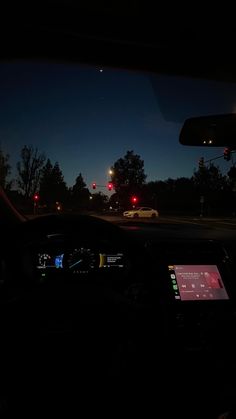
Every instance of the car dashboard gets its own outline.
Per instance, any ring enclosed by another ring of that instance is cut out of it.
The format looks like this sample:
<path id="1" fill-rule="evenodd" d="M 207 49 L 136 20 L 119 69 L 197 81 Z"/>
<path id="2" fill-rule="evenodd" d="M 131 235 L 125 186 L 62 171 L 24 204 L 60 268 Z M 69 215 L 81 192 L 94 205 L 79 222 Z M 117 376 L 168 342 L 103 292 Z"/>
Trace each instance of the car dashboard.
<path id="1" fill-rule="evenodd" d="M 24 235 L 15 236 L 15 242 L 5 249 L 6 256 L 2 265 L 2 304 L 7 305 L 8 301 L 23 301 L 48 300 L 66 302 L 75 301 L 78 307 L 85 307 L 88 302 L 91 310 L 91 302 L 111 305 L 115 302 L 116 306 L 126 307 L 128 317 L 133 310 L 138 317 L 143 316 L 150 325 L 157 317 L 162 323 L 170 338 L 180 331 L 185 338 L 184 345 L 188 346 L 187 338 L 195 336 L 195 346 L 200 348 L 202 341 L 199 337 L 199 330 L 208 339 L 209 330 L 215 328 L 220 318 L 224 323 L 224 333 L 230 328 L 235 315 L 236 288 L 234 278 L 234 262 L 223 245 L 215 240 L 179 239 L 160 238 L 152 239 L 135 236 L 132 231 L 126 231 L 120 227 L 110 225 L 92 217 L 82 218 L 77 226 L 78 218 L 68 217 L 43 217 L 27 222 L 23 227 Z M 12 263 L 12 253 L 16 254 Z"/>
<path id="2" fill-rule="evenodd" d="M 101 375 L 114 379 L 125 379 L 135 388 L 142 388 L 145 382 L 151 383 L 156 375 L 164 383 L 169 378 L 177 390 L 180 375 L 190 385 L 186 392 L 198 391 L 199 379 L 203 388 L 212 396 L 217 389 L 219 380 L 225 380 L 225 386 L 219 390 L 219 411 L 232 400 L 229 390 L 230 377 L 235 371 L 235 309 L 236 288 L 234 278 L 234 262 L 222 244 L 212 240 L 177 239 L 161 238 L 151 239 L 135 236 L 132 232 L 89 217 L 76 218 L 66 217 L 41 217 L 27 222 L 14 233 L 14 238 L 2 253 L 2 272 L 4 279 L 1 289 L 1 308 L 2 318 L 7 320 L 1 330 L 6 345 L 2 348 L 6 359 L 11 359 L 11 366 L 7 363 L 4 377 L 10 377 L 9 370 L 17 377 L 15 383 L 19 383 L 21 368 L 31 361 L 27 374 L 34 380 L 36 376 L 48 373 L 52 368 L 54 382 L 68 382 L 69 371 L 84 377 Z M 37 358 L 33 379 L 31 373 L 32 359 Z M 25 348 L 34 348 L 32 357 Z M 61 359 L 66 359 L 66 366 L 62 367 Z M 60 374 L 58 368 L 60 362 Z"/>

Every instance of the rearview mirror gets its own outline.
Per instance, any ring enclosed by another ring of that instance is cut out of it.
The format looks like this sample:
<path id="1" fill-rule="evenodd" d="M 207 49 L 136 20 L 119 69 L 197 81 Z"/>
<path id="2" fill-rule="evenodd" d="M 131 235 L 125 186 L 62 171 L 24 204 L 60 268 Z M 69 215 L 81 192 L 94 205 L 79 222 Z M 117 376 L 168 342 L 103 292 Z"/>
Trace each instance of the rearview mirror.
<path id="1" fill-rule="evenodd" d="M 185 121 L 180 133 L 179 142 L 184 145 L 195 146 L 219 147 L 224 146 L 230 147 L 232 149 L 236 149 L 236 114 L 225 114 L 223 115 L 215 115 L 199 117 L 190 118 Z"/>

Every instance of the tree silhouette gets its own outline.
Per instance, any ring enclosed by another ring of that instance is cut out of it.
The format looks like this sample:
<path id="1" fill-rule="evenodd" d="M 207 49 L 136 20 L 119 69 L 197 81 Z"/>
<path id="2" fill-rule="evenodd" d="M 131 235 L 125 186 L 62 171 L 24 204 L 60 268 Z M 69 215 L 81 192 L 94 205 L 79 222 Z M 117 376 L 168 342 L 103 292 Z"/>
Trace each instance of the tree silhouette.
<path id="1" fill-rule="evenodd" d="M 218 166 L 216 166 L 212 163 L 207 167 L 205 166 L 194 172 L 192 179 L 195 187 L 199 191 L 204 194 L 205 193 L 221 191 L 227 188 L 227 181 L 225 176 L 223 176 Z"/>
<path id="2" fill-rule="evenodd" d="M 106 208 L 107 205 L 109 200 L 108 196 L 102 193 L 103 192 L 100 192 L 92 194 L 92 198 L 90 204 L 90 208 L 97 211 L 101 211 Z"/>
<path id="3" fill-rule="evenodd" d="M 142 189 L 142 185 L 145 183 L 146 175 L 144 171 L 144 162 L 139 155 L 135 154 L 133 150 L 127 151 L 124 157 L 117 160 L 111 168 L 112 171 L 111 178 L 115 190 L 117 194 L 118 201 L 119 201 L 121 206 L 125 208 L 130 204 L 130 199 L 132 195 L 136 195 L 140 194 L 140 190 Z"/>
<path id="4" fill-rule="evenodd" d="M 0 185 L 1 185 L 3 189 L 11 189 L 12 181 L 8 181 L 8 178 L 11 173 L 11 167 L 9 163 L 9 155 L 4 153 L 0 148 Z"/>
<path id="5" fill-rule="evenodd" d="M 127 151 L 125 156 L 117 160 L 114 164 L 112 168 L 112 173 L 111 177 L 114 187 L 117 192 L 124 188 L 128 188 L 128 189 L 142 185 L 145 181 L 146 177 L 144 170 L 144 161 L 140 157 L 140 156 L 136 154 L 132 151 Z"/>
<path id="6" fill-rule="evenodd" d="M 45 203 L 49 208 L 55 208 L 56 202 L 65 203 L 67 200 L 68 194 L 68 190 L 61 170 L 58 161 L 53 166 L 49 158 L 42 171 L 42 175 L 40 183 L 40 193 L 41 201 Z"/>
<path id="7" fill-rule="evenodd" d="M 24 196 L 27 198 L 31 197 L 38 190 L 41 176 L 42 172 L 42 168 L 45 160 L 45 156 L 44 153 L 39 153 L 38 148 L 34 148 L 33 146 L 25 146 L 21 149 L 21 161 L 17 163 L 18 178 L 17 181 L 19 187 L 22 191 Z"/>
<path id="8" fill-rule="evenodd" d="M 210 215 L 218 214 L 222 211 L 226 211 L 231 204 L 230 202 L 231 198 L 229 188 L 229 184 L 226 177 L 227 176 L 223 176 L 218 166 L 216 166 L 212 163 L 207 167 L 203 167 L 198 170 L 194 172 L 194 174 L 192 178 L 196 195 L 198 195 L 198 201 L 202 196 L 204 200 L 204 213 Z"/>
<path id="9" fill-rule="evenodd" d="M 80 172 L 76 179 L 75 183 L 71 189 L 71 201 L 73 208 L 77 209 L 81 208 L 85 208 L 88 207 L 89 201 L 89 196 L 90 196 L 88 188 L 86 188 L 86 184 L 81 173 Z"/>

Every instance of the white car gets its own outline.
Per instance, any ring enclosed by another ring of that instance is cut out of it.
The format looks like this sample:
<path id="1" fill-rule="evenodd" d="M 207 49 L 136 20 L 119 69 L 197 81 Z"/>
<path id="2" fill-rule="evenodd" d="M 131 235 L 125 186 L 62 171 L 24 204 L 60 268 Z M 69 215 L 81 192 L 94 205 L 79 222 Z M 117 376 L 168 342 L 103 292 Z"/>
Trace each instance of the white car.
<path id="1" fill-rule="evenodd" d="M 155 218 L 159 216 L 159 215 L 158 211 L 149 207 L 139 207 L 128 211 L 125 211 L 123 214 L 124 217 L 135 218 Z"/>

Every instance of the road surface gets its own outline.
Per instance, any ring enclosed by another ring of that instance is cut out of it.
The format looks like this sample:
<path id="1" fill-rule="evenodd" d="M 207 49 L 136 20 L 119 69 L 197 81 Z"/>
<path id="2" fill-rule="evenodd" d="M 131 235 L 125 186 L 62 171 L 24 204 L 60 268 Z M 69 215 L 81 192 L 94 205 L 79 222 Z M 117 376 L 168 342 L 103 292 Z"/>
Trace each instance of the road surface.
<path id="1" fill-rule="evenodd" d="M 213 218 L 190 217 L 166 216 L 162 216 L 155 219 L 127 219 L 121 216 L 101 215 L 94 215 L 103 219 L 119 225 L 127 229 L 149 231 L 149 234 L 152 233 L 159 236 L 165 236 L 179 238 L 177 237 L 196 238 L 200 238 L 224 240 L 224 239 L 229 240 L 236 239 L 236 218 L 229 217 Z"/>
<path id="2" fill-rule="evenodd" d="M 139 232 L 148 232 L 149 235 L 158 235 L 158 237 L 189 238 L 197 238 L 223 240 L 232 240 L 236 239 L 236 217 L 202 217 L 180 216 L 161 216 L 155 219 L 147 218 L 138 219 L 126 218 L 122 216 L 94 213 L 91 215 L 100 218 L 118 225 L 125 229 L 132 230 Z M 26 218 L 34 218 L 38 215 L 30 215 Z"/>

